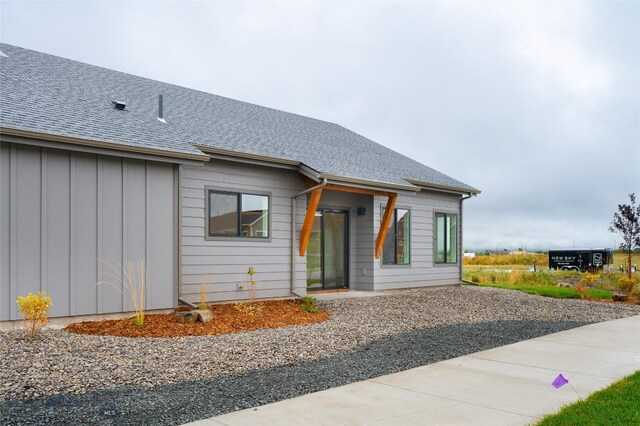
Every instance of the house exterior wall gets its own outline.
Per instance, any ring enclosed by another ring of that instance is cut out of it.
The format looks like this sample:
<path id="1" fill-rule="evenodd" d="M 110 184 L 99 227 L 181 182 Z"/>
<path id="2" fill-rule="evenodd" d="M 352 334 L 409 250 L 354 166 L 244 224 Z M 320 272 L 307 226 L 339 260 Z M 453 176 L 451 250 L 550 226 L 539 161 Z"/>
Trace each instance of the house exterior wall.
<path id="1" fill-rule="evenodd" d="M 374 290 L 381 290 L 438 285 L 459 284 L 460 280 L 461 244 L 460 195 L 435 192 L 424 190 L 413 195 L 399 194 L 396 203 L 396 208 L 407 208 L 411 211 L 410 265 L 382 265 L 381 258 L 373 261 Z M 458 263 L 443 265 L 435 263 L 434 258 L 435 245 L 434 228 L 434 216 L 436 212 L 454 213 L 458 214 Z M 386 197 L 380 197 L 376 196 L 373 203 L 373 228 L 376 235 L 379 230 L 382 213 L 387 201 Z"/>
<path id="2" fill-rule="evenodd" d="M 109 281 L 121 288 L 121 284 L 107 275 L 110 270 L 105 261 L 114 261 L 122 264 L 130 261 L 145 260 L 147 268 L 147 309 L 171 308 L 176 305 L 175 288 L 177 265 L 175 225 L 174 175 L 176 165 L 1 142 L 0 147 L 0 320 L 21 319 L 16 304 L 16 297 L 43 290 L 53 297 L 49 315 L 55 317 L 132 311 L 126 288 L 122 294 L 108 285 L 95 286 L 98 281 Z"/>
<path id="3" fill-rule="evenodd" d="M 182 263 L 180 297 L 186 301 L 198 302 L 202 283 L 209 283 L 207 301 L 241 300 L 249 298 L 248 285 L 243 289 L 238 289 L 238 284 L 248 281 L 246 273 L 250 265 L 256 270 L 256 298 L 291 297 L 291 197 L 305 189 L 306 185 L 300 180 L 298 171 L 213 159 L 202 167 L 182 166 L 180 179 L 182 207 L 181 252 Z M 245 193 L 270 193 L 271 222 L 270 239 L 243 239 L 235 237 L 206 238 L 206 188 Z M 299 293 L 306 293 L 306 257 L 298 256 L 300 231 L 306 210 L 306 196 L 299 196 L 297 200 L 296 236 L 295 240 L 296 288 Z"/>
<path id="4" fill-rule="evenodd" d="M 410 265 L 382 265 L 382 259 L 375 259 L 375 241 L 380 228 L 381 215 L 388 200 L 384 197 L 324 190 L 318 208 L 335 208 L 349 211 L 349 267 L 350 273 L 349 288 L 356 290 L 382 290 L 437 285 L 460 284 L 459 264 L 436 265 L 434 261 L 434 216 L 436 212 L 457 213 L 459 218 L 458 235 L 458 261 L 461 255 L 460 195 L 428 191 L 421 191 L 414 195 L 399 193 L 395 207 L 409 209 L 411 213 L 411 250 Z M 365 215 L 357 216 L 357 207 L 365 207 Z"/>
<path id="5" fill-rule="evenodd" d="M 356 216 L 355 224 L 356 228 L 355 255 L 355 285 L 354 289 L 359 290 L 370 291 L 374 291 L 374 272 L 375 250 L 375 241 L 378 230 L 374 225 L 374 196 L 368 195 L 357 195 L 357 206 L 366 208 L 363 216 Z"/>
<path id="6" fill-rule="evenodd" d="M 256 272 L 256 298 L 290 297 L 291 259 L 291 197 L 308 187 L 301 182 L 297 171 L 213 159 L 203 167 L 182 166 L 180 174 L 182 223 L 181 230 L 181 269 L 180 298 L 193 303 L 198 301 L 202 284 L 208 284 L 207 301 L 243 300 L 249 297 L 248 285 L 241 289 L 237 284 L 247 282 L 246 270 L 252 265 Z M 459 264 L 437 266 L 434 262 L 434 213 L 439 212 L 459 213 L 460 195 L 423 191 L 413 196 L 409 194 L 399 194 L 396 206 L 411 210 L 411 264 L 406 266 L 383 265 L 375 257 L 374 249 L 382 211 L 388 200 L 384 197 L 324 190 L 318 208 L 348 210 L 349 217 L 349 288 L 356 290 L 379 290 L 449 284 L 459 284 Z M 267 193 L 271 195 L 271 227 L 269 240 L 216 237 L 207 237 L 206 218 L 207 189 L 246 193 Z M 297 197 L 295 249 L 296 279 L 296 292 L 303 295 L 306 291 L 306 257 L 298 255 L 299 235 L 306 209 L 307 196 Z M 358 207 L 366 208 L 363 216 L 356 215 Z M 458 237 L 460 242 L 461 230 L 459 226 Z"/>

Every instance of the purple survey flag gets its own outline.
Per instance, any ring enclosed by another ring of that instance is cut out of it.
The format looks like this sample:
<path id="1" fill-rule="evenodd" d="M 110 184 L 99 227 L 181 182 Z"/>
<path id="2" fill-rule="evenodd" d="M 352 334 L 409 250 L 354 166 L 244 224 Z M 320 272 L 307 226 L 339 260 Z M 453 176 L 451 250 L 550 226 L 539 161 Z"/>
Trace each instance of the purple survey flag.
<path id="1" fill-rule="evenodd" d="M 551 384 L 555 389 L 557 389 L 563 386 L 568 383 L 569 383 L 569 380 L 565 378 L 562 374 L 559 374 Z"/>

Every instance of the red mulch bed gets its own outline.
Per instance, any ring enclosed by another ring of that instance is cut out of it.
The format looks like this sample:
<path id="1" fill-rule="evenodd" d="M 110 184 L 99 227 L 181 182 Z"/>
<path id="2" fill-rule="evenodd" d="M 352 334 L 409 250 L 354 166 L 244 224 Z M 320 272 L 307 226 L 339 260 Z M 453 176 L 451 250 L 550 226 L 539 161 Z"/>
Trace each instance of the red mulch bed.
<path id="1" fill-rule="evenodd" d="M 213 315 L 213 320 L 206 323 L 199 322 L 186 324 L 177 323 L 175 313 L 163 314 L 145 315 L 143 327 L 134 325 L 131 318 L 112 320 L 94 321 L 71 324 L 64 329 L 70 332 L 82 334 L 105 335 L 127 337 L 165 337 L 198 336 L 225 334 L 268 328 L 273 328 L 322 322 L 329 318 L 329 312 L 320 310 L 316 313 L 308 313 L 302 309 L 300 301 L 294 300 L 280 300 L 274 301 L 254 302 L 253 306 L 258 306 L 259 312 L 254 314 L 244 312 L 238 309 L 235 304 L 225 304 L 213 305 L 209 307 Z"/>

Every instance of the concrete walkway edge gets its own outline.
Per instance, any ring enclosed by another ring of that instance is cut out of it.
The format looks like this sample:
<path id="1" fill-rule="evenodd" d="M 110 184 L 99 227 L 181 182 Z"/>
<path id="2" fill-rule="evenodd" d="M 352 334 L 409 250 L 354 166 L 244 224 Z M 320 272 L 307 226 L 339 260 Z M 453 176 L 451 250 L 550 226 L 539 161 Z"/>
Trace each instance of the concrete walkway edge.
<path id="1" fill-rule="evenodd" d="M 477 425 L 481 424 L 522 425 L 534 423 L 545 415 L 553 413 L 565 405 L 583 398 L 640 369 L 640 315 L 585 326 L 416 368 L 286 400 L 190 423 L 190 425 L 280 425 L 299 424 L 322 425 L 343 424 L 356 425 L 363 424 L 396 425 L 400 424 L 449 425 Z M 561 372 L 570 382 L 557 390 L 550 384 Z"/>

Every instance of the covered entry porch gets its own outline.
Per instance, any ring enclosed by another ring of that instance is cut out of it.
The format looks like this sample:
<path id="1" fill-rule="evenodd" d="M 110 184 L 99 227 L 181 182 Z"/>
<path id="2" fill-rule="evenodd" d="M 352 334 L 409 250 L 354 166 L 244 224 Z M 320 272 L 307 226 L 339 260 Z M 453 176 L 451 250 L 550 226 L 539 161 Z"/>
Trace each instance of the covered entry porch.
<path id="1" fill-rule="evenodd" d="M 302 175 L 302 180 L 311 187 L 303 192 L 307 198 L 307 206 L 301 230 L 298 256 L 306 256 L 306 283 L 307 291 L 350 289 L 373 290 L 373 262 L 381 256 L 382 248 L 392 219 L 397 193 L 371 188 L 330 183 L 325 180 L 321 184 Z M 374 201 L 377 197 L 378 202 L 384 198 L 384 214 L 374 221 Z M 376 221 L 380 226 L 375 226 Z"/>

